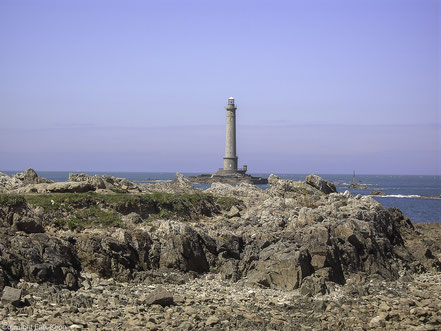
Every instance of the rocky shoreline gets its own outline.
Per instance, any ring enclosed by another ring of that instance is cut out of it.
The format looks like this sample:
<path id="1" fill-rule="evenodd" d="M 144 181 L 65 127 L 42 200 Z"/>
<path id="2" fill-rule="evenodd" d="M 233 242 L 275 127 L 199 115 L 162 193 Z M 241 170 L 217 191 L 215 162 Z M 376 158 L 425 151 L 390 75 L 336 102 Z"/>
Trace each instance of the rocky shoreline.
<path id="1" fill-rule="evenodd" d="M 439 330 L 441 326 L 441 227 L 439 223 L 413 223 L 398 209 L 387 209 L 370 197 L 336 192 L 335 185 L 311 174 L 302 182 L 281 179 L 273 175 L 268 178 L 268 191 L 243 182 L 236 186 L 215 182 L 206 190 L 197 190 L 188 179 L 178 173 L 176 181 L 153 184 L 138 184 L 112 177 L 71 174 L 66 183 L 51 183 L 29 170 L 12 178 L 0 173 L 0 287 L 2 294 L 0 309 L 0 327 L 5 330 L 33 325 L 56 328 L 110 330 L 156 329 L 279 330 L 342 330 L 393 329 Z"/>

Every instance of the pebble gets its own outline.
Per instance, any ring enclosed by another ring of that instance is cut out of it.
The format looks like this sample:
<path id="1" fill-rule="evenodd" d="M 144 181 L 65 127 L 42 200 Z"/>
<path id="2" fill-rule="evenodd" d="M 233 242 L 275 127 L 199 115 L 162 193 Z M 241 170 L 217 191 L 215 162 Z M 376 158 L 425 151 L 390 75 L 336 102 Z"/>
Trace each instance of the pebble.
<path id="1" fill-rule="evenodd" d="M 30 307 L 3 306 L 0 312 L 3 325 L 24 327 L 31 324 L 48 325 L 65 325 L 68 329 L 113 330 L 119 329 L 150 330 L 175 329 L 184 330 L 213 328 L 225 330 L 248 329 L 256 330 L 281 329 L 315 330 L 320 329 L 329 330 L 340 329 L 363 330 L 367 327 L 375 329 L 401 330 L 405 329 L 426 330 L 440 330 L 441 320 L 439 313 L 441 305 L 441 273 L 430 272 L 416 275 L 411 282 L 405 283 L 398 281 L 369 281 L 369 295 L 360 296 L 353 288 L 356 284 L 337 287 L 325 295 L 318 294 L 312 297 L 302 297 L 299 290 L 287 291 L 256 287 L 243 282 L 234 282 L 222 279 L 220 275 L 214 274 L 204 275 L 182 282 L 168 284 L 134 283 L 120 284 L 116 282 L 90 278 L 86 284 L 101 284 L 97 286 L 112 286 L 112 291 L 106 291 L 105 287 L 94 299 L 92 306 L 75 307 L 93 296 L 93 290 L 82 287 L 76 291 L 57 290 L 56 286 L 34 287 L 31 283 L 21 282 L 20 286 L 25 287 L 31 296 L 41 300 L 31 300 Z M 158 304 L 144 305 L 139 299 L 161 287 L 173 295 L 174 304 L 164 307 Z M 426 299 L 430 293 L 432 299 Z"/>

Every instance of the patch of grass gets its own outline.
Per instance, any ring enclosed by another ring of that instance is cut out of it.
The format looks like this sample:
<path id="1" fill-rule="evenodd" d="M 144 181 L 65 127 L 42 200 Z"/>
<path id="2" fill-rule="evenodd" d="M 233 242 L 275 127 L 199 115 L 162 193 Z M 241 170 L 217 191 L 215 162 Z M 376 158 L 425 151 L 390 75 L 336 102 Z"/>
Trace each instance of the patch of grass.
<path id="1" fill-rule="evenodd" d="M 150 219 L 161 218 L 169 219 L 172 218 L 189 219 L 196 215 L 210 215 L 215 208 L 214 200 L 212 195 L 199 193 L 185 194 L 154 193 L 153 193 L 150 197 L 153 201 L 157 212 L 149 216 Z"/>
<path id="2" fill-rule="evenodd" d="M 239 206 L 244 204 L 241 200 L 231 197 L 214 197 L 210 194 L 201 193 L 183 194 L 158 193 L 144 194 L 129 194 L 125 193 L 105 194 L 100 194 L 93 192 L 86 193 L 65 193 L 43 194 L 28 194 L 23 199 L 30 205 L 44 208 L 47 219 L 52 220 L 58 225 L 75 229 L 98 226 L 124 226 L 119 216 L 135 212 L 150 221 L 154 219 L 178 219 L 185 220 L 205 216 L 209 216 L 222 210 L 230 210 L 233 205 Z"/>
<path id="3" fill-rule="evenodd" d="M 115 193 L 121 194 L 128 193 L 128 191 L 126 190 L 115 188 L 110 188 L 111 191 Z"/>
<path id="4" fill-rule="evenodd" d="M 37 206 L 41 207 L 48 211 L 56 211 L 60 210 L 71 211 L 76 208 L 80 208 L 87 207 L 91 205 L 96 203 L 99 197 L 98 194 L 91 192 L 87 193 L 62 193 L 44 194 L 26 195 L 25 198 L 30 205 Z"/>
<path id="5" fill-rule="evenodd" d="M 75 210 L 72 215 L 65 218 L 56 218 L 53 222 L 57 225 L 63 227 L 65 226 L 72 230 L 75 229 L 81 229 L 89 227 L 122 227 L 124 226 L 118 214 L 113 210 L 104 210 L 96 206 L 92 206 L 92 207 Z"/>
<path id="6" fill-rule="evenodd" d="M 24 197 L 20 195 L 8 194 L 0 194 L 0 207 L 15 207 L 26 203 L 26 201 Z"/>
<path id="7" fill-rule="evenodd" d="M 228 211 L 234 206 L 242 206 L 244 205 L 243 201 L 234 197 L 230 197 L 224 196 L 226 197 L 215 197 L 215 203 L 222 209 L 220 210 Z"/>

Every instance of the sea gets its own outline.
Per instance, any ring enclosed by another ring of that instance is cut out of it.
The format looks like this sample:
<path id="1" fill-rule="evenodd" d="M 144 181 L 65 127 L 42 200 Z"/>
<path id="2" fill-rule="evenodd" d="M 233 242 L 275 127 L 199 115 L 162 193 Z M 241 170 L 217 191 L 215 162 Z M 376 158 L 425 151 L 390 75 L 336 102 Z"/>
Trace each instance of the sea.
<path id="1" fill-rule="evenodd" d="M 327 180 L 335 183 L 338 191 L 343 192 L 347 190 L 352 194 L 369 195 L 371 191 L 376 190 L 384 192 L 386 196 L 371 196 L 376 200 L 382 204 L 385 208 L 396 207 L 403 211 L 413 222 L 441 222 L 441 198 L 434 198 L 441 195 L 441 176 L 397 175 L 357 175 L 355 179 L 357 183 L 367 185 L 367 189 L 350 189 L 349 186 L 353 178 L 353 174 L 345 174 L 341 175 L 331 174 L 317 174 Z M 90 175 L 106 175 L 120 177 L 139 183 L 151 183 L 176 179 L 175 173 L 167 172 L 83 172 Z M 68 180 L 69 171 L 39 171 L 38 175 L 52 180 L 58 182 Z M 275 174 L 284 179 L 301 180 L 305 180 L 307 174 Z M 263 177 L 267 178 L 269 173 L 254 173 L 253 176 Z M 1 171 L 11 176 L 19 171 Z M 186 176 L 200 175 L 202 173 L 182 173 Z M 194 185 L 205 190 L 209 185 Z M 259 185 L 262 189 L 266 189 L 268 185 Z"/>

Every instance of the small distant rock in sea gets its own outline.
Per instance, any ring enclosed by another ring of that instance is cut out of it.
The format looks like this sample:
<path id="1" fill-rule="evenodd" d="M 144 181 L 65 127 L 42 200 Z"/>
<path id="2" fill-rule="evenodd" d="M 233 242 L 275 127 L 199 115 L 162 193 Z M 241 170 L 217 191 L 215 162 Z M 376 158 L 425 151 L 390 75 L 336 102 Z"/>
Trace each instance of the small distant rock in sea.
<path id="1" fill-rule="evenodd" d="M 355 182 L 356 181 L 353 181 L 349 184 L 349 188 L 354 189 L 368 189 L 368 185 Z"/>
<path id="2" fill-rule="evenodd" d="M 371 191 L 370 195 L 380 196 L 384 196 L 388 195 L 384 192 L 378 190 L 375 190 Z"/>

